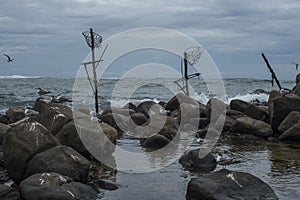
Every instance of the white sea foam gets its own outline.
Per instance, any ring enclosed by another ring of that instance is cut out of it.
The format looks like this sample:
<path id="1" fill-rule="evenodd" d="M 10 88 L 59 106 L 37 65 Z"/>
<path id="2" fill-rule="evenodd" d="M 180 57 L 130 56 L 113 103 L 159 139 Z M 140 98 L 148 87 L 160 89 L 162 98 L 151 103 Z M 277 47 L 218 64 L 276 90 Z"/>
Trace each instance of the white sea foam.
<path id="1" fill-rule="evenodd" d="M 30 76 L 16 75 L 11 75 L 9 76 L 0 76 L 0 79 L 22 79 L 37 78 L 41 78 L 38 76 Z"/>
<path id="2" fill-rule="evenodd" d="M 269 95 L 267 94 L 248 94 L 250 93 L 243 95 L 237 95 L 231 98 L 228 98 L 227 102 L 225 103 L 230 104 L 231 101 L 235 99 L 244 100 L 242 101 L 251 102 L 255 101 L 264 102 L 268 102 Z"/>

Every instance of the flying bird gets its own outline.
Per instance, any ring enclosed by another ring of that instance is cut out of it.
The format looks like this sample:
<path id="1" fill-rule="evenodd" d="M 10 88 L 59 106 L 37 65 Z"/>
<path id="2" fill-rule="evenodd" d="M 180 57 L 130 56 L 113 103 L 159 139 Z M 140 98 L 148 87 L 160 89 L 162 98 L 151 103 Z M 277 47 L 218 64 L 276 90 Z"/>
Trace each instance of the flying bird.
<path id="1" fill-rule="evenodd" d="M 298 70 L 299 64 L 294 62 L 291 63 L 294 64 L 296 68 L 296 70 Z"/>
<path id="2" fill-rule="evenodd" d="M 7 62 L 10 62 L 14 60 L 14 58 L 12 58 L 8 55 L 6 54 L 2 54 L 7 57 Z"/>

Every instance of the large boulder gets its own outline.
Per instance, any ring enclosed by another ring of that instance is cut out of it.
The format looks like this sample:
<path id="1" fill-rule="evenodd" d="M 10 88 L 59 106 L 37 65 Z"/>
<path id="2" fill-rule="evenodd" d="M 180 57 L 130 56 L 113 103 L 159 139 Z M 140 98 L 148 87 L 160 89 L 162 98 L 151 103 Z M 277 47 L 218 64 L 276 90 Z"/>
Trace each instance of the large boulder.
<path id="1" fill-rule="evenodd" d="M 101 113 L 100 117 L 101 116 L 112 113 L 123 115 L 128 117 L 129 116 L 135 113 L 135 111 L 131 109 L 114 108 L 108 108 L 110 109 L 106 109 Z"/>
<path id="2" fill-rule="evenodd" d="M 70 147 L 64 146 L 57 146 L 52 148 L 38 154 L 32 158 L 29 162 L 25 174 L 25 178 L 33 174 L 47 172 L 55 172 L 70 177 L 76 181 L 83 182 L 87 182 L 88 180 L 89 169 L 91 164 L 88 160 L 76 151 Z"/>
<path id="3" fill-rule="evenodd" d="M 129 117 L 126 117 L 120 114 L 114 113 L 111 113 L 104 115 L 100 117 L 100 120 L 105 123 L 116 129 L 119 132 L 117 133 L 122 133 L 128 131 Z"/>
<path id="4" fill-rule="evenodd" d="M 167 103 L 165 107 L 165 109 L 171 111 L 171 112 L 179 108 L 180 104 L 185 103 L 189 104 L 198 105 L 198 102 L 194 99 L 190 98 L 190 97 L 183 94 L 183 93 L 179 93 L 177 94 L 170 99 Z"/>
<path id="5" fill-rule="evenodd" d="M 216 123 L 221 115 L 225 114 L 226 112 L 227 107 L 228 107 L 224 102 L 217 98 L 211 98 L 208 102 L 206 106 L 206 113 L 207 119 L 209 122 Z"/>
<path id="6" fill-rule="evenodd" d="M 273 132 L 270 125 L 265 122 L 258 120 L 256 120 L 246 116 L 247 117 L 241 117 L 237 119 L 236 118 L 236 122 L 232 128 L 230 132 L 241 133 L 253 134 L 257 136 L 266 137 L 270 136 L 274 133 Z"/>
<path id="7" fill-rule="evenodd" d="M 25 116 L 25 109 L 21 107 L 13 107 L 6 111 L 6 115 L 9 119 L 11 124 L 12 123 L 16 122 L 24 118 Z"/>
<path id="8" fill-rule="evenodd" d="M 97 200 L 97 195 L 96 191 L 91 188 L 91 187 L 81 183 L 77 182 L 73 182 L 73 180 L 69 177 L 61 175 L 60 174 L 51 172 L 52 173 L 43 173 L 35 174 L 22 181 L 20 185 L 20 190 L 22 199 L 27 200 L 72 200 L 76 199 L 85 200 Z"/>
<path id="9" fill-rule="evenodd" d="M 296 86 L 300 81 L 300 72 L 296 77 Z"/>
<path id="10" fill-rule="evenodd" d="M 58 142 L 55 138 L 44 126 L 37 122 L 32 119 L 25 118 L 11 125 L 11 127 L 5 135 L 3 143 L 3 148 L 5 168 L 7 169 L 9 176 L 13 178 L 18 184 L 23 178 L 25 170 L 30 159 L 36 154 L 58 145 Z"/>
<path id="11" fill-rule="evenodd" d="M 179 160 L 179 164 L 180 162 L 182 164 L 184 168 L 186 168 L 190 170 L 201 171 L 207 172 L 212 171 L 216 168 L 217 164 L 215 157 L 206 149 L 202 148 L 198 148 L 200 149 L 195 149 L 187 151 L 184 154 Z"/>
<path id="12" fill-rule="evenodd" d="M 187 200 L 197 200 L 201 199 L 218 200 L 245 199 L 270 199 L 274 200 L 278 199 L 275 193 L 269 185 L 264 182 L 260 179 L 248 173 L 242 172 L 236 172 L 223 169 L 219 171 L 212 173 L 203 175 L 197 178 L 192 178 L 188 185 L 186 197 Z"/>
<path id="13" fill-rule="evenodd" d="M 145 115 L 148 119 L 150 117 L 149 114 L 149 112 L 152 106 L 155 105 L 156 105 L 156 103 L 152 101 L 145 101 L 141 103 L 135 108 L 137 109 L 135 109 L 137 113 L 141 113 Z"/>
<path id="14" fill-rule="evenodd" d="M 48 103 L 42 99 L 37 99 L 34 106 L 34 110 L 38 111 L 39 113 L 36 118 L 37 121 L 43 125 L 54 135 L 67 123 L 73 119 L 73 115 L 72 111 L 69 107 L 61 105 L 54 104 Z"/>
<path id="15" fill-rule="evenodd" d="M 4 184 L 0 184 L 0 199 L 3 200 L 20 200 L 20 195 L 18 191 L 17 190 L 17 189 L 3 185 Z"/>
<path id="16" fill-rule="evenodd" d="M 136 107 L 133 103 L 129 102 L 122 107 L 124 109 L 128 109 L 135 110 L 136 108 Z"/>
<path id="17" fill-rule="evenodd" d="M 81 137 L 79 135 L 75 125 L 73 121 L 71 121 L 62 128 L 56 135 L 56 137 L 61 144 L 64 145 L 72 147 L 74 149 L 81 154 L 87 158 L 91 156 L 89 150 L 93 146 L 97 146 L 99 152 L 104 152 L 108 153 L 108 149 L 111 144 L 111 143 L 116 144 L 117 137 L 118 135 L 116 130 L 112 127 L 105 123 L 99 123 L 98 126 L 101 126 L 97 128 L 97 124 L 92 123 L 89 127 L 86 123 L 85 125 L 87 126 L 81 125 L 80 124 L 80 123 L 77 124 L 79 131 L 80 129 Z M 99 135 L 100 128 L 103 132 L 105 136 L 109 139 L 108 141 L 103 139 L 104 138 Z M 92 138 L 93 139 L 89 140 L 93 142 L 88 144 L 87 143 L 83 144 L 82 139 L 83 138 L 84 138 L 86 143 L 87 140 L 88 142 L 88 138 Z M 114 149 L 112 149 L 111 154 L 113 153 Z M 87 148 L 85 145 L 87 145 L 88 149 Z M 98 134 L 99 136 L 97 137 Z"/>
<path id="18" fill-rule="evenodd" d="M 6 132 L 7 132 L 10 127 L 9 125 L 4 124 L 0 122 L 0 145 L 4 144 L 3 143 L 4 136 Z"/>
<path id="19" fill-rule="evenodd" d="M 300 119 L 300 112 L 294 111 L 293 111 L 289 113 L 284 120 L 283 120 L 278 128 L 278 131 L 279 133 L 283 133 L 296 124 L 297 124 Z"/>
<path id="20" fill-rule="evenodd" d="M 141 126 L 141 125 L 146 123 L 147 121 L 148 123 L 148 119 L 144 114 L 140 113 L 135 113 L 131 115 L 131 118 L 136 125 Z"/>
<path id="21" fill-rule="evenodd" d="M 0 114 L 0 123 L 7 124 L 11 123 L 10 122 L 10 120 L 6 115 Z"/>
<path id="22" fill-rule="evenodd" d="M 279 139 L 282 140 L 298 141 L 299 143 L 300 139 L 300 120 L 299 122 L 290 128 L 281 135 L 280 135 Z"/>
<path id="23" fill-rule="evenodd" d="M 293 93 L 299 96 L 300 96 L 300 83 L 298 83 L 293 90 Z"/>
<path id="24" fill-rule="evenodd" d="M 263 121 L 267 121 L 268 115 L 268 113 L 263 109 L 258 106 L 254 105 L 244 101 L 237 99 L 230 101 L 230 109 L 234 110 L 239 111 L 255 119 Z"/>
<path id="25" fill-rule="evenodd" d="M 300 112 L 300 96 L 298 96 L 293 94 L 289 94 L 284 96 L 273 99 L 272 108 L 272 109 L 270 112 L 270 122 L 273 130 L 277 131 L 278 128 L 281 123 L 291 111 L 296 111 Z"/>

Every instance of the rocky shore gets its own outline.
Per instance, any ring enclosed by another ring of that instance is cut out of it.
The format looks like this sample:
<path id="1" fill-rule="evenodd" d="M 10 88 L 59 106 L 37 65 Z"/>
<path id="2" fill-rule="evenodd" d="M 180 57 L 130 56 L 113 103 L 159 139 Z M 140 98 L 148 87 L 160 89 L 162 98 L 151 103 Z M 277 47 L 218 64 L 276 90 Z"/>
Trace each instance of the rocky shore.
<path id="1" fill-rule="evenodd" d="M 142 147 L 148 150 L 158 149 L 177 142 L 178 135 L 192 130 L 200 141 L 208 134 L 221 127 L 221 137 L 238 137 L 242 138 L 249 137 L 275 142 L 300 143 L 300 73 L 296 79 L 296 85 L 290 94 L 282 94 L 277 91 L 271 91 L 269 95 L 269 101 L 259 105 L 238 100 L 232 100 L 229 106 L 217 98 L 213 98 L 205 105 L 181 93 L 173 97 L 167 102 L 161 102 L 145 101 L 138 105 L 128 103 L 122 108 L 109 108 L 96 116 L 97 120 L 94 125 L 99 125 L 108 140 L 103 140 L 97 137 L 93 137 L 93 149 L 99 152 L 96 156 L 110 158 L 112 164 L 108 167 L 100 163 L 81 140 L 82 134 L 97 135 L 99 131 L 89 122 L 79 122 L 74 119 L 73 112 L 82 118 L 90 120 L 90 110 L 77 110 L 58 104 L 46 102 L 42 99 L 37 99 L 32 109 L 36 114 L 29 114 L 25 112 L 25 108 L 17 107 L 10 108 L 5 115 L 0 115 L 0 140 L 1 144 L 0 163 L 0 199 L 12 200 L 16 199 L 35 200 L 49 199 L 54 200 L 77 199 L 84 200 L 101 198 L 102 190 L 114 190 L 119 188 L 110 181 L 117 172 L 113 164 L 114 145 L 126 132 L 130 132 L 138 138 Z M 186 199 L 192 200 L 201 199 L 278 199 L 272 188 L 258 178 L 248 173 L 227 170 L 223 169 L 216 172 L 212 172 L 220 163 L 212 153 L 208 152 L 204 158 L 198 158 L 200 148 L 186 151 L 179 161 L 186 170 L 199 170 L 206 172 L 189 182 L 187 188 Z M 78 130 L 85 130 L 79 134 Z M 162 120 L 164 124 L 160 124 Z"/>

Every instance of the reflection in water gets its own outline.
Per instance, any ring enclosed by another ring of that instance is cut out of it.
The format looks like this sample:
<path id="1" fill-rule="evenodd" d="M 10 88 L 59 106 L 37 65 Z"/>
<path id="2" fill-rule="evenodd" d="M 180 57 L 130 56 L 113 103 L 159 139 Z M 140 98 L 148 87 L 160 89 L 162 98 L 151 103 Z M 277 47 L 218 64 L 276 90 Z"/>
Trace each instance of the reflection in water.
<path id="1" fill-rule="evenodd" d="M 251 173 L 269 184 L 273 189 L 280 199 L 299 199 L 300 195 L 300 147 L 296 145 L 290 145 L 282 143 L 274 143 L 263 140 L 239 139 L 227 139 L 221 138 L 212 152 L 214 155 L 221 150 L 226 150 L 235 155 L 242 162 L 227 166 L 228 170 L 233 170 Z M 198 174 L 186 172 L 176 160 L 175 162 L 163 169 L 149 173 L 139 174 L 118 172 L 116 181 L 121 187 L 115 191 L 106 191 L 103 200 L 129 199 L 136 200 L 144 200 L 169 199 L 180 200 L 185 199 L 187 184 L 190 178 L 200 176 Z M 137 139 L 134 143 L 131 139 L 124 139 L 119 141 L 120 147 L 135 152 L 142 152 L 143 150 L 140 146 Z M 154 159 L 149 155 L 148 162 L 155 162 L 159 165 L 164 165 L 165 159 Z M 219 166 L 214 171 L 220 170 L 223 167 Z M 192 146 L 196 148 L 198 144 Z M 147 155 L 147 152 L 143 152 Z"/>

